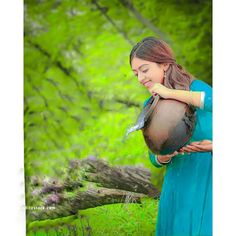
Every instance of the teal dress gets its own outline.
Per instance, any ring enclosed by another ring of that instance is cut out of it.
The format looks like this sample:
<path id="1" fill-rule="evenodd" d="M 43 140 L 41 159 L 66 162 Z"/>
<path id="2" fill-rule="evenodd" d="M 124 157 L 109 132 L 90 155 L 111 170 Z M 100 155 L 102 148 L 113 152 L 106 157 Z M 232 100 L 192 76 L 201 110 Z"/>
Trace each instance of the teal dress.
<path id="1" fill-rule="evenodd" d="M 207 236 L 212 235 L 212 152 L 197 152 L 189 154 L 175 156 L 170 163 L 166 165 L 166 173 L 164 179 L 158 210 L 157 224 L 156 231 L 156 236 Z M 202 107 L 197 110 L 197 122 L 192 136 L 189 142 L 205 140 L 212 140 L 212 88 L 207 84 L 199 80 L 194 80 L 190 87 L 190 91 L 202 91 Z M 163 167 L 157 160 L 155 155 L 149 151 L 150 162 L 158 168 Z M 145 101 L 145 106 L 150 98 Z"/>

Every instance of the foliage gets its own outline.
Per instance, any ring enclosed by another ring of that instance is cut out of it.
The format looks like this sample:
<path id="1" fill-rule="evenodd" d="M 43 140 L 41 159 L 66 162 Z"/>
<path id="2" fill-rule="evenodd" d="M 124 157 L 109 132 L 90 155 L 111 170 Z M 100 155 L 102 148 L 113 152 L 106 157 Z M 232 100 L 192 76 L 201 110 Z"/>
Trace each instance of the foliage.
<path id="1" fill-rule="evenodd" d="M 165 168 L 158 169 L 152 166 L 148 158 L 147 151 L 141 132 L 132 133 L 124 142 L 124 135 L 128 126 L 134 123 L 144 101 L 150 94 L 137 82 L 130 68 L 128 59 L 130 51 L 134 43 L 147 36 L 163 36 L 163 39 L 169 42 L 175 53 L 177 62 L 182 65 L 197 78 L 211 84 L 211 58 L 212 54 L 211 45 L 211 11 L 212 3 L 208 0 L 149 1 L 133 0 L 98 1 L 52 0 L 25 0 L 24 5 L 25 16 L 24 45 L 24 113 L 25 162 L 26 190 L 28 177 L 34 175 L 41 175 L 62 176 L 68 161 L 73 158 L 84 158 L 91 155 L 109 160 L 112 165 L 140 165 L 151 169 L 153 182 L 161 189 Z"/>

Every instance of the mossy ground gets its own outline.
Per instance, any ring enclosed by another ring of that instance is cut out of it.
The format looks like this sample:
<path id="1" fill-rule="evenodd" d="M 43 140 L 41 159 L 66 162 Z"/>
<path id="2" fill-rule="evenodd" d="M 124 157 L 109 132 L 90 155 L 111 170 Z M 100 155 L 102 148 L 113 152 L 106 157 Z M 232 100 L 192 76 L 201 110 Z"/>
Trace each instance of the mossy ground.
<path id="1" fill-rule="evenodd" d="M 158 201 L 151 199 L 143 199 L 141 204 L 134 203 L 114 204 L 102 206 L 79 211 L 78 215 L 60 218 L 53 220 L 35 221 L 30 223 L 27 228 L 27 236 L 68 236 L 73 235 L 80 236 L 84 235 L 99 236 L 119 235 L 120 236 L 149 236 L 154 235 L 155 231 L 157 213 Z"/>

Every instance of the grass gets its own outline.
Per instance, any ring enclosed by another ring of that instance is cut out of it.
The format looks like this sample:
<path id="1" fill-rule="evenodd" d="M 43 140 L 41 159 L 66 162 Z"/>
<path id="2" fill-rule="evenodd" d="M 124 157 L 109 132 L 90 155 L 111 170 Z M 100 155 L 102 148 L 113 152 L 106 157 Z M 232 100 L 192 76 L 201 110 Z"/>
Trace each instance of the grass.
<path id="1" fill-rule="evenodd" d="M 154 235 L 156 222 L 158 204 L 156 200 L 146 198 L 142 200 L 141 204 L 134 203 L 114 204 L 97 207 L 79 211 L 77 215 L 60 218 L 53 220 L 35 221 L 29 224 L 27 228 L 27 236 L 72 236 L 107 236 L 111 235 L 128 236 L 150 236 Z"/>

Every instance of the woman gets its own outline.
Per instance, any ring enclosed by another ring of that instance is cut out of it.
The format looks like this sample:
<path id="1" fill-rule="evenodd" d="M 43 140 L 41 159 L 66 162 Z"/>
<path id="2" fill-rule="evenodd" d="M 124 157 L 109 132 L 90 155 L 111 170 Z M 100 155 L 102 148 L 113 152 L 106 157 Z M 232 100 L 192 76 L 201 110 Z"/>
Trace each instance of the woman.
<path id="1" fill-rule="evenodd" d="M 188 104 L 195 106 L 197 119 L 195 128 L 188 145 L 172 154 L 163 156 L 157 156 L 149 151 L 149 156 L 152 164 L 159 168 L 165 165 L 167 167 L 160 199 L 157 222 L 156 235 L 160 236 L 164 235 L 169 236 L 212 235 L 212 134 L 212 88 L 207 84 L 202 81 L 195 79 L 177 63 L 169 46 L 164 42 L 153 37 L 147 37 L 135 45 L 130 54 L 130 64 L 139 82 L 145 86 L 152 95 L 157 94 L 163 98 L 175 99 Z M 146 105 L 150 97 L 145 101 L 144 105 Z"/>

